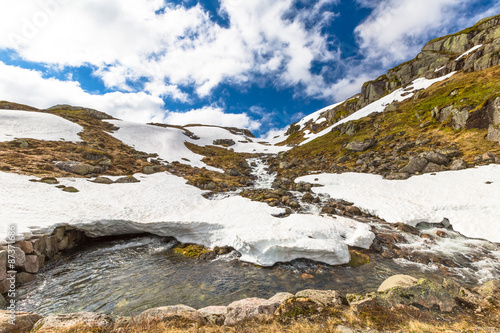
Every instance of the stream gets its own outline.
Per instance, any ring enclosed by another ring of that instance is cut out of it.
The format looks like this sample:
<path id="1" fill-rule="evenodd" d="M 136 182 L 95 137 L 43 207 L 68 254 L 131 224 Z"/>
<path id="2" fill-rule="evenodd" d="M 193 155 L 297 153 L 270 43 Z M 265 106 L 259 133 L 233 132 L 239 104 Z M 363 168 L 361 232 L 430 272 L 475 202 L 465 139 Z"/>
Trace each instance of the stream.
<path id="1" fill-rule="evenodd" d="M 136 315 L 149 308 L 179 304 L 200 308 L 211 305 L 227 305 L 234 301 L 249 297 L 269 298 L 278 292 L 295 292 L 306 289 L 333 289 L 348 293 L 374 292 L 386 278 L 396 274 L 405 274 L 441 282 L 446 275 L 464 284 L 476 283 L 483 278 L 500 278 L 499 247 L 488 242 L 457 237 L 429 247 L 416 236 L 409 245 L 424 251 L 443 251 L 443 255 L 450 255 L 458 258 L 467 257 L 468 247 L 471 252 L 485 251 L 478 254 L 477 267 L 460 267 L 456 270 L 445 273 L 439 269 L 402 260 L 382 259 L 354 268 L 347 266 L 330 266 L 305 260 L 297 260 L 290 263 L 278 264 L 271 268 L 264 268 L 238 261 L 234 254 L 222 256 L 213 261 L 199 260 L 176 253 L 173 249 L 178 243 L 173 239 L 142 234 L 133 238 L 96 241 L 64 254 L 58 259 L 50 261 L 41 271 L 34 282 L 17 288 L 19 310 L 43 315 L 83 311 L 107 313 L 113 316 L 122 316 Z M 248 159 L 255 177 L 253 188 L 260 189 L 270 188 L 276 176 L 268 173 L 263 159 Z M 318 214 L 320 209 L 317 205 L 309 204 L 301 208 L 304 213 Z M 241 190 L 233 192 L 217 194 L 210 199 L 217 200 L 238 194 Z M 298 197 L 302 194 L 298 192 L 293 194 Z"/>

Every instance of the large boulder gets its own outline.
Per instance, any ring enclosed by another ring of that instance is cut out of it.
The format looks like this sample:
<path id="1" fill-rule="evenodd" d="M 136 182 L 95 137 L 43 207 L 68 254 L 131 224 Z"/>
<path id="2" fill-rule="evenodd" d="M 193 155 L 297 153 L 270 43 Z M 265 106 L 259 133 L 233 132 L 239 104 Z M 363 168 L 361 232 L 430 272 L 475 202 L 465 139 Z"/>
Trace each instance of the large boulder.
<path id="1" fill-rule="evenodd" d="M 89 174 L 94 173 L 96 168 L 90 165 L 79 162 L 74 161 L 71 161 L 67 162 L 57 162 L 56 165 L 61 170 L 76 174 L 83 176 Z"/>
<path id="2" fill-rule="evenodd" d="M 34 326 L 34 332 L 53 332 L 54 330 L 67 329 L 76 326 L 85 326 L 89 329 L 104 328 L 108 328 L 113 325 L 113 321 L 110 316 L 103 314 L 84 312 L 78 312 L 80 313 L 58 314 L 49 316 L 39 320 Z"/>
<path id="3" fill-rule="evenodd" d="M 428 161 L 434 163 L 438 165 L 447 165 L 450 161 L 448 157 L 443 154 L 434 151 L 430 151 L 421 154 L 420 157 L 422 157 Z"/>
<path id="4" fill-rule="evenodd" d="M 0 311 L 0 333 L 19 333 L 30 332 L 38 321 L 44 317 L 34 314 L 23 312 L 16 312 L 15 316 L 14 325 L 11 324 L 10 319 L 11 319 L 9 311 Z"/>
<path id="5" fill-rule="evenodd" d="M 379 287 L 377 291 L 380 292 L 384 292 L 392 288 L 397 287 L 409 287 L 414 285 L 418 283 L 418 279 L 408 275 L 395 275 L 386 279 Z"/>
<path id="6" fill-rule="evenodd" d="M 421 279 L 415 284 L 410 286 L 404 287 L 397 286 L 376 295 L 375 299 L 377 303 L 385 307 L 391 308 L 400 305 L 410 305 L 428 309 L 438 309 L 442 312 L 452 312 L 458 305 L 453 295 L 442 285 L 438 284 L 426 279 Z"/>
<path id="7" fill-rule="evenodd" d="M 210 306 L 198 310 L 198 311 L 209 324 L 219 325 L 223 325 L 226 318 L 227 311 L 227 307 L 225 306 Z"/>
<path id="8" fill-rule="evenodd" d="M 167 306 L 155 308 L 150 309 L 143 312 L 136 317 L 136 321 L 141 322 L 166 322 L 180 319 L 184 321 L 202 324 L 205 324 L 206 322 L 203 316 L 198 311 L 193 308 L 183 305 L 176 305 L 172 306 Z"/>
<path id="9" fill-rule="evenodd" d="M 307 298 L 314 301 L 319 303 L 326 307 L 339 307 L 344 306 L 349 304 L 344 294 L 334 290 L 317 290 L 310 289 L 306 290 L 300 291 L 294 295 L 299 298 Z"/>
<path id="10" fill-rule="evenodd" d="M 273 315 L 276 310 L 278 306 L 276 302 L 270 301 L 265 299 L 257 298 L 249 298 L 237 301 L 236 301 L 227 306 L 227 312 L 225 321 L 225 325 L 234 325 L 242 321 L 252 319 L 261 316 L 269 316 Z"/>
<path id="11" fill-rule="evenodd" d="M 345 147 L 347 150 L 355 152 L 362 152 L 374 146 L 376 142 L 373 140 L 370 140 L 366 141 L 353 141 L 348 143 Z"/>
<path id="12" fill-rule="evenodd" d="M 428 161 L 428 160 L 422 157 L 416 157 L 411 159 L 407 165 L 400 169 L 400 173 L 403 173 L 414 174 L 418 172 L 422 172 L 425 168 L 429 162 Z"/>

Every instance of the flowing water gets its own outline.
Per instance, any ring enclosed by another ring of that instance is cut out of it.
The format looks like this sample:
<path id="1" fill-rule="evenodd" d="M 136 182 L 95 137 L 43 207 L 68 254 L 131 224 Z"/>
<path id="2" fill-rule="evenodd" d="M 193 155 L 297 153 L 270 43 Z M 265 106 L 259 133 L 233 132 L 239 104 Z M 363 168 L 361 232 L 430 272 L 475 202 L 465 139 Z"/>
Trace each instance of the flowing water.
<path id="1" fill-rule="evenodd" d="M 81 311 L 100 312 L 116 315 L 135 315 L 149 308 L 169 305 L 182 304 L 197 308 L 213 305 L 227 305 L 233 301 L 248 297 L 258 297 L 269 298 L 279 291 L 295 292 L 305 289 L 332 289 L 357 293 L 375 291 L 383 280 L 394 274 L 407 274 L 439 280 L 443 275 L 439 272 L 426 272 L 417 267 L 405 267 L 390 260 L 386 260 L 356 268 L 346 267 L 330 267 L 311 262 L 299 261 L 270 268 L 262 268 L 249 264 L 221 259 L 212 262 L 188 258 L 176 253 L 172 249 L 176 242 L 148 235 L 137 238 L 93 243 L 72 253 L 64 254 L 60 259 L 50 262 L 38 276 L 36 281 L 18 289 L 18 303 L 20 310 L 42 314 L 76 312 Z"/>
<path id="2" fill-rule="evenodd" d="M 38 275 L 37 280 L 18 289 L 18 303 L 20 310 L 42 314 L 76 312 L 80 311 L 101 312 L 113 315 L 135 315 L 149 308 L 168 305 L 183 304 L 196 308 L 212 305 L 227 305 L 233 301 L 248 297 L 269 298 L 279 291 L 295 292 L 305 289 L 335 289 L 347 293 L 351 292 L 360 293 L 375 291 L 383 280 L 395 274 L 408 274 L 418 278 L 423 277 L 440 282 L 445 275 L 466 284 L 500 277 L 500 251 L 498 245 L 479 240 L 471 240 L 448 231 L 451 237 L 432 242 L 416 236 L 405 245 L 417 251 L 439 253 L 457 263 L 457 268 L 444 271 L 436 266 L 417 264 L 403 260 L 380 259 L 357 268 L 345 266 L 332 267 L 300 260 L 285 264 L 279 264 L 272 268 L 262 268 L 235 260 L 235 255 L 222 256 L 213 261 L 198 260 L 185 257 L 172 250 L 177 241 L 153 236 L 143 236 L 127 239 L 94 242 L 50 262 Z M 255 178 L 254 189 L 270 188 L 276 176 L 268 173 L 266 164 L 260 159 L 249 159 Z M 309 204 L 301 208 L 303 213 L 316 214 L 320 211 L 317 205 Z M 229 196 L 237 195 L 239 191 L 211 196 L 212 201 Z M 301 192 L 292 194 L 300 199 Z M 436 232 L 430 228 L 429 233 Z"/>

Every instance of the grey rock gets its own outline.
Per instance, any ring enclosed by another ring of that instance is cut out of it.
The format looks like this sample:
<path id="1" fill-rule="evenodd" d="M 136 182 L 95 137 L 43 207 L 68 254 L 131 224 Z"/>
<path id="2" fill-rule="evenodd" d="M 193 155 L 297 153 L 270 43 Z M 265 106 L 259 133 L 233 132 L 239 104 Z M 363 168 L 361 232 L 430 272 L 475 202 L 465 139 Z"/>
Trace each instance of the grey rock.
<path id="1" fill-rule="evenodd" d="M 34 326 L 36 322 L 37 322 L 44 317 L 37 314 L 33 314 L 24 312 L 16 312 L 15 325 L 9 324 L 10 315 L 10 311 L 4 311 L 0 310 L 0 333 L 19 333 L 30 332 Z"/>
<path id="2" fill-rule="evenodd" d="M 277 308 L 276 303 L 265 299 L 257 298 L 248 298 L 242 300 L 231 303 L 227 308 L 227 312 L 226 316 L 225 325 L 234 325 L 242 321 L 254 318 L 260 316 L 272 316 Z"/>
<path id="3" fill-rule="evenodd" d="M 17 268 L 23 268 L 26 260 L 26 256 L 25 252 L 19 247 L 15 246 L 12 248 L 14 249 L 14 253 L 15 265 Z"/>
<path id="4" fill-rule="evenodd" d="M 34 274 L 39 272 L 39 267 L 40 269 L 39 263 L 39 259 L 37 255 L 27 255 L 24 267 L 26 272 L 28 273 L 32 273 Z"/>
<path id="5" fill-rule="evenodd" d="M 0 281 L 5 280 L 7 277 L 7 251 L 3 250 L 0 250 Z"/>
<path id="6" fill-rule="evenodd" d="M 33 253 L 34 249 L 33 247 L 33 243 L 29 241 L 18 241 L 17 243 L 16 241 L 16 246 L 20 247 L 26 255 L 27 254 Z"/>
<path id="7" fill-rule="evenodd" d="M 25 272 L 21 272 L 16 274 L 16 284 L 19 285 L 23 285 L 33 281 L 36 279 L 37 276 L 38 275 Z"/>
<path id="8" fill-rule="evenodd" d="M 467 163 L 462 159 L 454 159 L 450 165 L 450 169 L 453 170 L 462 170 L 467 168 Z"/>
<path id="9" fill-rule="evenodd" d="M 385 176 L 385 179 L 390 180 L 405 180 L 409 178 L 410 178 L 411 175 L 408 173 L 393 173 Z"/>
<path id="10" fill-rule="evenodd" d="M 444 166 L 436 164 L 432 162 L 429 162 L 422 172 L 423 173 L 434 173 L 446 170 L 446 169 Z"/>
<path id="11" fill-rule="evenodd" d="M 223 325 L 226 317 L 227 311 L 227 307 L 225 306 L 210 306 L 198 310 L 198 311 L 204 318 L 209 324 L 218 325 Z"/>
<path id="12" fill-rule="evenodd" d="M 124 177 L 118 178 L 115 182 L 115 183 L 120 184 L 139 183 L 140 182 L 139 180 L 132 176 L 126 176 L 128 177 Z"/>
<path id="13" fill-rule="evenodd" d="M 428 162 L 431 162 L 440 165 L 447 165 L 450 161 L 448 157 L 443 154 L 433 151 L 429 151 L 431 152 L 427 152 L 420 154 L 420 158 L 421 157 L 425 158 Z"/>
<path id="14" fill-rule="evenodd" d="M 154 167 L 152 166 L 144 166 L 142 170 L 143 173 L 148 175 L 153 174 L 156 172 Z"/>
<path id="15" fill-rule="evenodd" d="M 72 173 L 78 174 L 83 176 L 89 174 L 94 173 L 95 169 L 93 166 L 79 162 L 74 161 L 70 161 L 68 162 L 57 162 L 56 165 L 59 169 Z"/>
<path id="16" fill-rule="evenodd" d="M 487 140 L 496 142 L 500 143 L 500 126 L 496 125 L 490 125 L 488 129 Z"/>
<path id="17" fill-rule="evenodd" d="M 0 308 L 6 307 L 7 306 L 7 302 L 4 297 L 0 294 Z M 0 333 L 2 328 L 1 320 L 0 323 Z M 0 315 L 1 317 L 1 313 Z"/>
<path id="18" fill-rule="evenodd" d="M 272 303 L 273 303 L 278 306 L 279 305 L 289 299 L 295 296 L 293 294 L 286 292 L 280 292 L 282 293 L 278 293 L 272 297 L 267 300 Z"/>
<path id="19" fill-rule="evenodd" d="M 139 322 L 167 322 L 173 320 L 180 319 L 194 323 L 205 324 L 206 322 L 202 315 L 196 310 L 190 307 L 183 305 L 175 305 L 173 306 L 169 306 L 154 308 L 145 311 L 138 315 L 135 319 Z"/>
<path id="20" fill-rule="evenodd" d="M 377 291 L 380 292 L 384 292 L 392 288 L 397 287 L 409 287 L 414 285 L 418 283 L 418 279 L 408 275 L 395 275 L 390 277 L 383 281 L 383 282 L 379 287 Z"/>
<path id="21" fill-rule="evenodd" d="M 312 300 L 318 302 L 327 307 L 336 307 L 348 305 L 348 302 L 344 294 L 334 290 L 317 290 L 310 289 L 301 291 L 295 294 L 296 297 L 307 298 Z"/>
<path id="22" fill-rule="evenodd" d="M 226 170 L 225 173 L 226 174 L 230 176 L 235 176 L 233 177 L 241 176 L 241 173 L 236 169 L 233 168 Z"/>
<path id="23" fill-rule="evenodd" d="M 364 142 L 358 141 L 353 141 L 348 143 L 345 147 L 347 150 L 357 152 L 361 152 L 366 150 L 374 146 L 376 142 L 374 140 L 371 140 L 367 141 L 362 141 Z"/>
<path id="24" fill-rule="evenodd" d="M 112 326 L 113 322 L 112 318 L 108 315 L 88 312 L 79 312 L 77 313 L 61 314 L 53 315 L 40 319 L 33 327 L 34 332 L 41 330 L 47 331 L 65 329 L 78 325 L 86 326 L 90 329 L 103 328 L 109 328 Z"/>
<path id="25" fill-rule="evenodd" d="M 415 157 L 417 158 L 412 158 L 408 164 L 400 170 L 401 173 L 405 173 L 414 174 L 418 172 L 422 172 L 424 170 L 428 163 L 427 159 L 426 159 L 422 157 Z"/>
<path id="26" fill-rule="evenodd" d="M 92 182 L 100 184 L 112 184 L 114 183 L 113 180 L 110 179 L 106 177 L 96 177 Z"/>

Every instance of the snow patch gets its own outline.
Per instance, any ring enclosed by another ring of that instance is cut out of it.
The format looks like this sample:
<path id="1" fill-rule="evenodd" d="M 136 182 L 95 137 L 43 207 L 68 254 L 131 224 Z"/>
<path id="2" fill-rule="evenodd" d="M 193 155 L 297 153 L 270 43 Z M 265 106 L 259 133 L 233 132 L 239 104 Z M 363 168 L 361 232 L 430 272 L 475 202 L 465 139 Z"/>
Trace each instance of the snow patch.
<path id="1" fill-rule="evenodd" d="M 146 232 L 162 236 L 175 236 L 180 242 L 201 244 L 209 247 L 230 246 L 242 254 L 241 260 L 265 266 L 300 258 L 307 258 L 334 265 L 347 263 L 349 259 L 348 246 L 368 248 L 372 243 L 374 236 L 368 225 L 343 217 L 332 218 L 313 215 L 294 215 L 284 218 L 276 218 L 271 215 L 282 214 L 284 210 L 237 196 L 214 201 L 206 199 L 201 195 L 205 192 L 186 184 L 184 179 L 165 173 L 150 175 L 136 174 L 141 183 L 103 185 L 76 178 L 59 178 L 62 185 L 73 186 L 81 192 L 68 194 L 53 186 L 29 181 L 32 177 L 0 172 L 0 197 L 3 207 L 0 211 L 0 220 L 17 224 L 18 231 L 28 237 L 33 232 L 49 232 L 57 225 L 74 225 L 93 237 L 99 236 Z M 7 225 L 0 229 L 0 239 L 6 239 Z"/>
<path id="2" fill-rule="evenodd" d="M 303 145 L 329 133 L 334 128 L 344 123 L 360 119 L 366 117 L 372 113 L 378 113 L 383 112 L 386 106 L 396 101 L 399 102 L 403 101 L 412 97 L 416 91 L 429 88 L 433 84 L 450 78 L 455 72 L 451 73 L 435 79 L 430 79 L 420 78 L 415 80 L 406 88 L 401 88 L 382 98 L 370 104 L 322 131 L 316 134 L 311 136 L 299 145 Z"/>
<path id="3" fill-rule="evenodd" d="M 455 230 L 469 237 L 486 239 L 495 242 L 500 242 L 500 207 L 498 199 L 500 198 L 500 165 L 490 165 L 467 170 L 441 172 L 434 175 L 427 174 L 418 176 L 414 176 L 406 180 L 386 180 L 377 175 L 353 173 L 312 175 L 298 178 L 297 182 L 303 181 L 323 185 L 325 187 L 312 187 L 315 193 L 326 193 L 335 198 L 342 199 L 353 202 L 357 206 L 382 218 L 391 223 L 402 222 L 412 225 L 422 222 L 441 222 L 444 218 L 448 218 Z"/>
<path id="4" fill-rule="evenodd" d="M 482 44 L 478 45 L 477 45 L 472 48 L 464 53 L 458 57 L 455 61 L 457 61 L 466 56 L 475 51 L 483 46 Z"/>
<path id="5" fill-rule="evenodd" d="M 78 134 L 83 131 L 83 127 L 61 117 L 48 113 L 13 110 L 0 110 L 0 142 L 4 142 L 11 141 L 17 138 L 42 140 L 47 141 L 65 141 L 78 142 L 82 141 Z"/>

